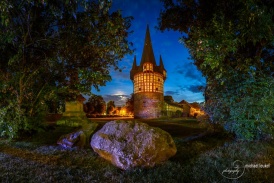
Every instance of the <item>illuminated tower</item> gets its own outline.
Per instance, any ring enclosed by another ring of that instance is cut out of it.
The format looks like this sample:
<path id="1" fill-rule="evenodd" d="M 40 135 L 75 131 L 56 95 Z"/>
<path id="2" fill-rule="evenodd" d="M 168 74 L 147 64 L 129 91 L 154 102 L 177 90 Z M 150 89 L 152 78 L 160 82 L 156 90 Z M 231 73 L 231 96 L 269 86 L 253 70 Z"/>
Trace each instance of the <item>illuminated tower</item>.
<path id="1" fill-rule="evenodd" d="M 166 73 L 161 56 L 160 57 L 160 63 L 157 67 L 154 55 L 150 36 L 149 27 L 147 26 L 144 45 L 141 62 L 139 66 L 137 66 L 136 61 L 136 57 L 135 55 L 132 68 L 130 72 L 130 78 L 133 82 L 134 88 L 134 118 L 156 118 L 160 117 L 163 109 L 164 98 L 163 93 L 163 85 L 166 78 Z"/>

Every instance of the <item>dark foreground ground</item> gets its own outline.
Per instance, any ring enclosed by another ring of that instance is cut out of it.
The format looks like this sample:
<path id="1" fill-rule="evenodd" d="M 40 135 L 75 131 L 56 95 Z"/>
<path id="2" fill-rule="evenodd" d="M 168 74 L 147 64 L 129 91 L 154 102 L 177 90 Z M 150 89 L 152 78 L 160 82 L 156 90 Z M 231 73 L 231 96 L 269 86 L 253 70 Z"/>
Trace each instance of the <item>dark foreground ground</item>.
<path id="1" fill-rule="evenodd" d="M 73 149 L 67 150 L 56 145 L 57 139 L 62 135 L 71 132 L 76 129 L 71 127 L 55 126 L 47 131 L 39 133 L 32 137 L 10 141 L 4 139 L 0 139 L 0 182 L 33 182 L 37 183 L 52 182 L 67 182 L 122 183 L 177 183 L 185 182 L 189 183 L 212 182 L 274 182 L 274 157 L 274 142 L 235 142 L 225 133 L 220 131 L 215 133 L 204 133 L 207 129 L 206 125 L 201 124 L 194 120 L 178 119 L 163 119 L 161 120 L 141 120 L 152 126 L 157 126 L 169 132 L 172 136 L 175 142 L 177 149 L 177 154 L 166 162 L 153 168 L 147 169 L 138 168 L 130 170 L 124 171 L 117 168 L 98 156 L 90 147 L 81 150 Z M 90 120 L 99 123 L 98 130 L 102 127 L 104 123 L 110 119 L 92 119 Z M 231 176 L 227 177 L 223 176 L 225 171 L 231 171 Z M 245 168 L 245 165 L 253 165 L 258 168 Z M 240 163 L 237 169 L 234 162 Z"/>

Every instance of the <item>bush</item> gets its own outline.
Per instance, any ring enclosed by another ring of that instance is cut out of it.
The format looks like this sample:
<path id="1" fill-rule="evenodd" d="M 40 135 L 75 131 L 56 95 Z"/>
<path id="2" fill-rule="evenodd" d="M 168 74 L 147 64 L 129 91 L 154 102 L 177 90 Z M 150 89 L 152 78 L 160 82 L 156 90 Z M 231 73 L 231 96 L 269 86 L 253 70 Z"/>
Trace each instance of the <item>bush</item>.
<path id="1" fill-rule="evenodd" d="M 20 128 L 26 123 L 26 119 L 24 115 L 23 116 L 23 111 L 17 105 L 13 105 L 11 102 L 9 105 L 0 108 L 0 129 L 1 133 L 0 136 L 2 137 L 6 137 L 13 138 L 17 135 Z"/>
<path id="2" fill-rule="evenodd" d="M 211 124 L 221 124 L 229 132 L 233 133 L 238 140 L 257 140 L 271 137 L 274 130 L 273 127 L 274 101 L 274 82 L 272 77 L 262 76 L 258 77 L 247 75 L 242 75 L 233 73 L 230 78 L 226 78 L 226 84 L 224 85 L 210 83 L 206 92 L 206 94 L 209 99 L 206 101 L 205 110 L 209 115 Z"/>
<path id="3" fill-rule="evenodd" d="M 28 113 L 23 109 L 16 103 L 14 103 L 10 102 L 8 105 L 1 107 L 0 112 L 0 132 L 1 130 L 0 136 L 3 137 L 7 137 L 11 139 L 14 138 L 18 137 L 22 132 L 24 133 L 26 132 L 31 134 L 36 131 L 42 130 L 42 122 L 44 121 L 45 117 L 45 111 L 43 110 L 39 110 L 39 106 L 37 106 L 36 110 L 36 114 L 33 116 L 28 116 Z"/>

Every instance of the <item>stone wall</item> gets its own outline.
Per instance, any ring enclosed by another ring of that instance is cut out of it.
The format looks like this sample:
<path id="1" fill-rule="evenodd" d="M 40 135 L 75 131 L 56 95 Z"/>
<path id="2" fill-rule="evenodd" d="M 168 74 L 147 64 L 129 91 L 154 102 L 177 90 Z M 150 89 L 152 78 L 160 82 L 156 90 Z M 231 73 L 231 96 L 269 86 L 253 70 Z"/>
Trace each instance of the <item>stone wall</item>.
<path id="1" fill-rule="evenodd" d="M 66 101 L 65 106 L 65 113 L 64 111 L 63 116 L 85 116 L 85 114 L 83 108 L 83 102 L 79 101 Z"/>
<path id="2" fill-rule="evenodd" d="M 162 93 L 156 93 L 149 92 L 145 93 L 140 93 L 134 94 L 134 117 L 138 119 L 139 118 L 147 119 L 152 118 L 157 118 L 161 117 L 162 110 L 163 108 L 163 104 L 164 98 Z"/>
<path id="3" fill-rule="evenodd" d="M 83 110 L 83 102 L 81 101 L 71 101 L 67 102 L 66 100 L 65 107 L 65 111 L 62 116 L 62 118 L 57 121 L 57 125 L 75 126 L 79 126 L 85 124 L 83 123 L 88 123 L 89 121 L 86 116 L 85 112 Z"/>

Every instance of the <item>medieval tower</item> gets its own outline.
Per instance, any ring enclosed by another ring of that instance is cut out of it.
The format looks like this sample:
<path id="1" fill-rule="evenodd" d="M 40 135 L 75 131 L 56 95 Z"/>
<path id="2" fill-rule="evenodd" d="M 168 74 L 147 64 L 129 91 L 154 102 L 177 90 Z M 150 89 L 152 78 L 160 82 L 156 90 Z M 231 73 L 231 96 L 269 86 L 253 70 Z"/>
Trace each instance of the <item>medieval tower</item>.
<path id="1" fill-rule="evenodd" d="M 147 26 L 144 45 L 143 50 L 141 61 L 138 67 L 136 61 L 136 57 L 135 55 L 132 68 L 130 72 L 130 78 L 133 82 L 134 90 L 134 118 L 156 118 L 160 117 L 162 112 L 164 103 L 163 86 L 164 82 L 166 78 L 166 73 L 161 56 L 160 57 L 160 63 L 157 67 L 154 55 L 150 36 L 149 27 Z"/>

